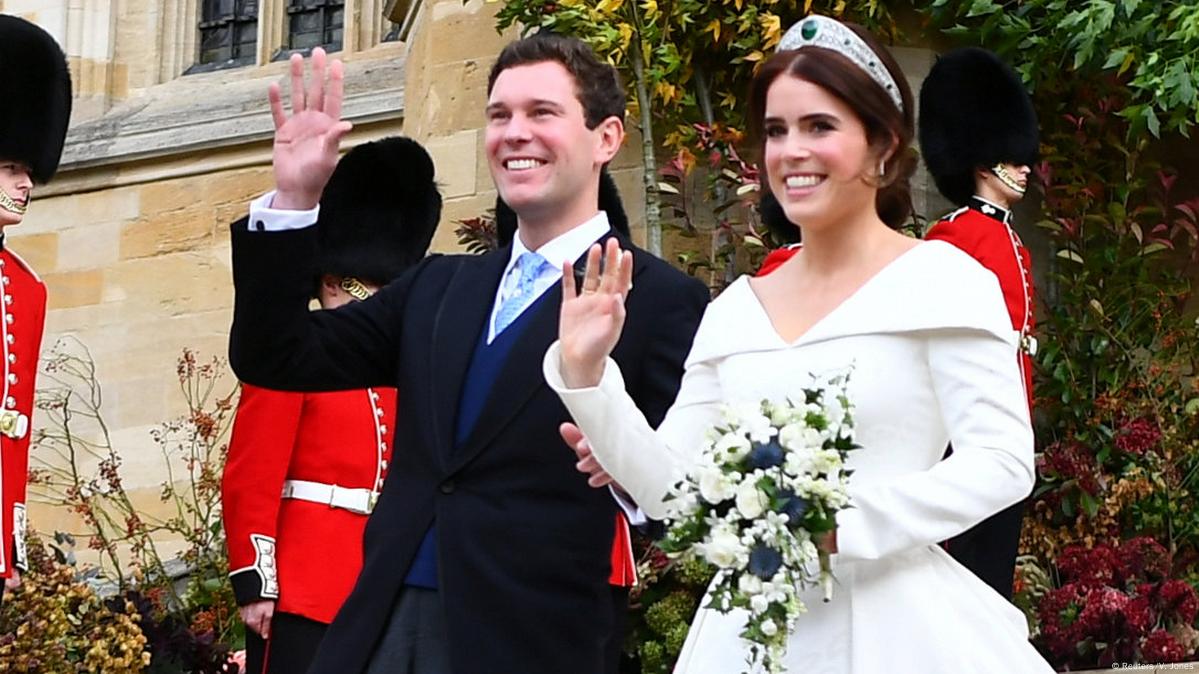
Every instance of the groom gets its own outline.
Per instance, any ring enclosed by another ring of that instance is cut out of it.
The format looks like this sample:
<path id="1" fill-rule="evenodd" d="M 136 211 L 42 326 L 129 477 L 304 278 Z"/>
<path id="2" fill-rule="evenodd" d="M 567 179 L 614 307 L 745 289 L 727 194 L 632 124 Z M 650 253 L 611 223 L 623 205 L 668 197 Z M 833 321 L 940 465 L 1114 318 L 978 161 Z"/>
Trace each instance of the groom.
<path id="1" fill-rule="evenodd" d="M 312 58 L 313 79 L 305 91 L 303 64 L 297 56 L 291 63 L 291 115 L 285 114 L 277 85 L 270 95 L 276 127 L 274 162 L 277 189 L 252 203 L 250 217 L 233 225 L 233 269 L 236 292 L 230 356 L 239 378 L 261 386 L 295 390 L 331 390 L 383 385 L 399 387 L 394 462 L 364 536 L 364 567 L 355 589 L 330 627 L 311 672 L 415 674 L 601 674 L 613 615 L 608 582 L 616 503 L 607 492 L 591 488 L 557 434 L 568 413 L 542 379 L 540 359 L 556 336 L 562 264 L 579 260 L 594 243 L 616 236 L 597 202 L 600 172 L 622 146 L 625 97 L 615 72 L 577 39 L 536 35 L 507 45 L 490 73 L 486 114 L 486 157 L 499 194 L 518 216 L 518 231 L 511 245 L 484 256 L 432 256 L 368 300 L 333 311 L 308 312 L 308 268 L 315 256 L 316 205 L 349 124 L 340 120 L 342 64 L 333 61 L 326 86 L 325 55 L 317 49 Z M 630 374 L 630 392 L 650 420 L 660 420 L 676 394 L 683 361 L 708 298 L 706 288 L 647 253 L 633 248 L 633 289 L 627 298 L 627 329 L 613 356 Z"/>

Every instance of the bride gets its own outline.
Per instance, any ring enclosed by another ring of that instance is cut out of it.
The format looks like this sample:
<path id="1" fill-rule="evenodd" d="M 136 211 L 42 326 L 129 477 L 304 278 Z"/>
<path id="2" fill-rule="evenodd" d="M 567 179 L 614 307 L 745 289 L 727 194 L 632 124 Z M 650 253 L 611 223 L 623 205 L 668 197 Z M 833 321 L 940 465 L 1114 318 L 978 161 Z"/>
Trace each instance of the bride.
<path id="1" fill-rule="evenodd" d="M 652 518 L 667 514 L 662 498 L 696 458 L 702 433 L 718 421 L 720 404 L 783 397 L 809 383 L 811 374 L 853 367 L 849 385 L 860 449 L 850 455 L 852 508 L 838 514 L 838 530 L 823 543 L 832 554 L 837 593 L 829 604 L 810 591 L 789 643 L 785 665 L 792 674 L 892 673 L 1009 674 L 1053 671 L 1030 645 L 1023 615 L 936 545 L 1027 496 L 1033 485 L 1033 439 L 1015 354 L 1017 348 L 996 278 L 963 252 L 944 242 L 919 242 L 892 230 L 908 217 L 913 115 L 911 92 L 895 60 L 866 31 L 813 15 L 789 30 L 778 52 L 761 67 L 751 87 L 751 122 L 762 143 L 765 184 L 792 222 L 803 224 L 803 249 L 769 276 L 739 279 L 709 306 L 691 350 L 677 401 L 655 433 L 626 394 L 624 380 L 639 373 L 622 371 L 608 356 L 621 334 L 624 294 L 630 286 L 631 256 L 610 239 L 606 251 L 593 246 L 579 292 L 570 269 L 565 270 L 559 341 L 545 354 L 544 373 L 578 424 L 563 427 L 563 437 L 576 446 L 589 442 L 591 455 L 579 464 L 597 480 L 615 479 Z M 744 670 L 749 645 L 738 637 L 746 615 L 699 610 L 675 670 L 688 674 L 729 674 Z M 940 460 L 949 441 L 956 450 L 948 460 Z"/>

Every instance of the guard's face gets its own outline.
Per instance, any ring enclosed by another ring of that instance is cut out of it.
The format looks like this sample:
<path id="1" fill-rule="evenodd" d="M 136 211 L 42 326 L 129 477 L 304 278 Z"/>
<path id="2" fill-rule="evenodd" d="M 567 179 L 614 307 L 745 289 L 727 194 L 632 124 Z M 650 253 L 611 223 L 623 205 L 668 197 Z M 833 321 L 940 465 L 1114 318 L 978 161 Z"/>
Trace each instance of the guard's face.
<path id="1" fill-rule="evenodd" d="M 819 86 L 791 75 L 782 75 L 773 82 L 767 92 L 766 113 L 763 128 L 766 136 L 764 156 L 770 187 L 789 219 L 807 229 L 823 227 L 859 215 L 865 208 L 874 209 L 877 160 L 870 148 L 864 127 L 854 112 L 848 105 Z"/>
<path id="2" fill-rule="evenodd" d="M 1018 165 L 1010 163 L 1001 163 L 991 168 L 990 173 L 995 177 L 996 188 L 1004 199 L 1005 205 L 1010 205 L 1020 200 L 1024 195 L 1027 189 L 1029 176 L 1032 170 L 1026 165 Z"/>
<path id="3" fill-rule="evenodd" d="M 594 200 L 594 187 L 598 166 L 609 160 L 614 152 L 604 138 L 604 123 L 593 129 L 587 129 L 583 107 L 577 96 L 574 78 L 560 63 L 551 61 L 512 67 L 501 72 L 494 83 L 486 111 L 485 145 L 491 174 L 501 197 L 522 219 L 543 218 L 548 214 L 573 212 L 575 204 L 590 193 Z"/>
<path id="4" fill-rule="evenodd" d="M 4 159 L 0 159 L 0 217 L 0 227 L 20 223 L 30 200 L 33 183 L 29 167 L 19 162 Z"/>

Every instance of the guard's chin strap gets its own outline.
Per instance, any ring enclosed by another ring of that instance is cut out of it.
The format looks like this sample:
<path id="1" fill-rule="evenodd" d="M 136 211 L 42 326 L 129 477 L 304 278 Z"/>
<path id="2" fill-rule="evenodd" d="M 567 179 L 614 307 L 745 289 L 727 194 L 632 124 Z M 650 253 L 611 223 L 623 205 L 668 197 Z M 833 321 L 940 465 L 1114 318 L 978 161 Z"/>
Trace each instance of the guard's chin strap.
<path id="1" fill-rule="evenodd" d="M 19 204 L 14 200 L 2 189 L 0 189 L 0 208 L 22 217 L 26 212 L 28 206 Z"/>
<path id="2" fill-rule="evenodd" d="M 355 299 L 361 301 L 368 299 L 373 293 L 359 280 L 353 277 L 344 277 L 340 282 L 340 287 Z"/>
<path id="3" fill-rule="evenodd" d="M 1003 164 L 997 164 L 989 170 L 1004 184 L 1004 185 L 1021 195 L 1025 194 L 1026 189 L 1020 185 L 1018 180 L 1006 168 Z"/>

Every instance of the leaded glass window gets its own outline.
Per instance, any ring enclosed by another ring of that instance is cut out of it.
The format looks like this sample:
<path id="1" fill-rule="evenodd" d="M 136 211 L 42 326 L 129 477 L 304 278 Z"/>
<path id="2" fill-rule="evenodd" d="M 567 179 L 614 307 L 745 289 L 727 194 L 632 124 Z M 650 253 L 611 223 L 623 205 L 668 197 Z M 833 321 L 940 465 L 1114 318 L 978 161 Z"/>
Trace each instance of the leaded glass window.
<path id="1" fill-rule="evenodd" d="M 199 64 L 214 67 L 220 67 L 250 64 L 255 61 L 257 40 L 258 0 L 201 0 L 199 30 Z"/>
<path id="2" fill-rule="evenodd" d="M 319 45 L 329 51 L 339 51 L 343 45 L 344 0 L 288 0 L 287 6 L 288 24 L 288 41 L 285 49 L 292 51 L 308 51 Z"/>

